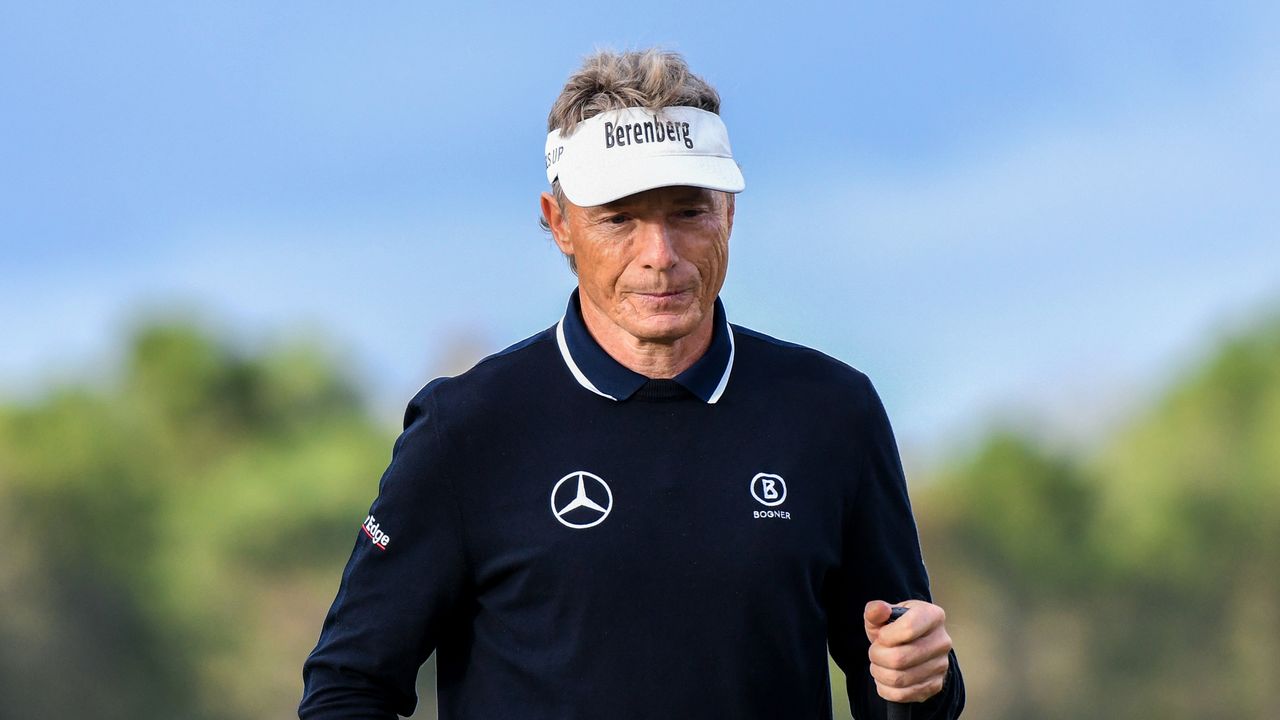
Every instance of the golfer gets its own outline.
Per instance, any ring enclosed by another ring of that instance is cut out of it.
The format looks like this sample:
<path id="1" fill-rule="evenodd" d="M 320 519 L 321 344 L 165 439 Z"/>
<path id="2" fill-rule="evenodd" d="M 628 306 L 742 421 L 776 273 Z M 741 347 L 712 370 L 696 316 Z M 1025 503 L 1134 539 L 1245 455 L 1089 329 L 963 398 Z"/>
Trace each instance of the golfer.
<path id="1" fill-rule="evenodd" d="M 417 670 L 433 651 L 438 655 L 437 703 L 444 720 L 817 719 L 832 716 L 827 653 L 846 671 L 849 701 L 859 720 L 884 717 L 887 700 L 911 704 L 912 718 L 955 718 L 964 706 L 964 688 L 941 608 L 932 604 L 897 448 L 882 404 L 867 376 L 836 359 L 731 323 L 718 294 L 725 280 L 737 193 L 745 189 L 714 90 L 673 53 L 649 51 L 592 55 L 570 78 L 551 109 L 543 158 L 550 187 L 541 197 L 541 218 L 578 279 L 562 317 L 545 330 L 481 362 L 460 376 L 432 381 L 409 403 L 403 427 L 305 672 L 300 718 L 392 718 L 414 712 Z M 889 625 L 892 604 L 909 610 Z"/>

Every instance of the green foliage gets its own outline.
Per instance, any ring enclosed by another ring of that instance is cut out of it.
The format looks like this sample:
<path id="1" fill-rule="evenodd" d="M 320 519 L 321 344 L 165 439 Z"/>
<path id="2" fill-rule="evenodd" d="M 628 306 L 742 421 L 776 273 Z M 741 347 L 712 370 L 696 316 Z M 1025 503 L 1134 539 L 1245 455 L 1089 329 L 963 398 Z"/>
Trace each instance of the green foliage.
<path id="1" fill-rule="evenodd" d="M 292 345 L 246 356 L 187 323 L 147 326 L 133 339 L 121 378 L 108 388 L 61 388 L 33 406 L 6 408 L 0 415 L 1 519 L 25 537 L 38 539 L 13 581 L 46 586 L 40 597 L 19 595 L 18 602 L 56 608 L 48 622 L 59 626 L 94 625 L 87 639 L 95 651 L 83 654 L 104 688 L 93 716 L 110 717 L 103 708 L 122 708 L 120 717 L 249 717 L 286 712 L 300 695 L 299 668 L 323 618 L 322 584 L 329 595 L 389 452 L 390 434 L 372 424 L 351 385 L 316 348 Z M 50 716 L 56 693 L 21 692 L 18 716 Z M 58 677 L 66 654 L 80 651 L 53 649 L 48 658 L 47 676 Z M 305 597 L 307 623 L 292 619 L 297 610 L 276 595 Z M 29 647 L 7 645 L 2 667 L 15 664 Z M 274 659 L 273 667 L 256 668 L 253 659 Z M 0 619 L 0 636 L 17 632 Z"/>
<path id="2" fill-rule="evenodd" d="M 1274 323 L 1251 334 L 1228 341 L 1219 354 L 1166 397 L 1148 417 L 1134 427 L 1103 456 L 1100 467 L 1115 482 L 1106 488 L 1105 532 L 1114 539 L 1118 556 L 1134 574 L 1156 571 L 1159 577 L 1177 580 L 1189 588 L 1202 585 L 1205 574 L 1212 574 L 1220 583 L 1243 564 L 1254 560 L 1272 568 L 1280 567 L 1280 429 L 1280 323 Z"/>
<path id="3" fill-rule="evenodd" d="M 1085 481 L 1081 470 L 1071 459 L 1048 454 L 1033 443 L 1007 430 L 992 434 L 972 458 L 962 464 L 939 488 L 938 518 L 930 518 L 947 528 L 960 548 L 966 548 L 970 561 L 986 564 L 991 571 L 1015 575 L 1023 579 L 1029 592 L 1059 595 L 1081 589 L 1098 567 L 1098 558 L 1089 538 L 1089 525 L 1096 501 L 1094 488 Z"/>
<path id="4" fill-rule="evenodd" d="M 981 716 L 1003 718 L 1041 717 L 1188 718 L 1227 716 L 1264 717 L 1274 705 L 1270 688 L 1280 673 L 1280 511 L 1280 327 L 1279 318 L 1229 341 L 1092 457 L 1056 456 L 1028 437 L 1007 430 L 991 434 L 972 456 L 948 470 L 920 505 L 935 580 L 951 596 L 950 616 L 979 620 L 954 632 L 961 647 L 970 646 L 966 667 Z"/>
<path id="5" fill-rule="evenodd" d="M 372 423 L 353 386 L 320 348 L 295 344 L 246 353 L 189 321 L 151 324 L 132 336 L 119 376 L 104 386 L 60 386 L 33 404 L 0 406 L 0 518 L 12 537 L 0 559 L 0 692 L 14 717 L 208 718 L 288 717 L 300 693 L 300 665 L 312 644 L 391 446 L 392 433 Z M 996 431 L 913 493 L 936 594 L 947 610 L 970 688 L 970 716 L 993 718 L 1062 717 L 1144 718 L 1263 717 L 1274 707 L 1271 686 L 1280 673 L 1280 357 L 1280 318 L 1230 340 L 1092 455 L 1053 451 L 1012 427 Z M 84 678 L 68 694 L 67 678 Z"/>

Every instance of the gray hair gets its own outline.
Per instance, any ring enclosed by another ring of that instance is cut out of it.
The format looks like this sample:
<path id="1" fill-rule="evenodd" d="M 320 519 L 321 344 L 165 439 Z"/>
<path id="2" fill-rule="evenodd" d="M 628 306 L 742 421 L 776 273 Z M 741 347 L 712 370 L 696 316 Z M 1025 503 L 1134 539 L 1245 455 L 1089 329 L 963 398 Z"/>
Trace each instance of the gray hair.
<path id="1" fill-rule="evenodd" d="M 599 51 L 587 57 L 580 68 L 570 76 L 560 94 L 553 104 L 547 120 L 547 132 L 558 130 L 567 137 L 580 122 L 606 111 L 631 107 L 642 107 L 655 110 L 665 107 L 688 106 L 719 114 L 720 98 L 718 92 L 703 79 L 692 72 L 683 57 L 677 53 L 651 48 L 645 50 L 621 52 Z M 564 212 L 566 199 L 557 181 L 552 182 L 552 192 L 560 208 Z M 544 231 L 551 232 L 545 219 L 540 218 L 539 223 Z M 568 256 L 569 267 L 576 273 L 576 265 L 572 256 Z"/>

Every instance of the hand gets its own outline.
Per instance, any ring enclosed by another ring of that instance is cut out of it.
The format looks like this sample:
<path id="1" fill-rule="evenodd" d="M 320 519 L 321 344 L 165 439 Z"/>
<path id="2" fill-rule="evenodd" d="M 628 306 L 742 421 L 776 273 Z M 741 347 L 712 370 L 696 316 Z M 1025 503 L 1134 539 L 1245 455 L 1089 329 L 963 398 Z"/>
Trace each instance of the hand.
<path id="1" fill-rule="evenodd" d="M 949 666 L 948 654 L 952 647 L 952 642 L 945 628 L 945 613 L 941 607 L 924 601 L 908 600 L 898 604 L 909 609 L 898 621 L 888 624 L 891 612 L 890 604 L 878 600 L 867 603 L 864 612 L 864 623 L 867 636 L 871 644 L 869 649 L 870 671 L 876 683 L 878 693 L 884 699 L 901 703 L 923 701 L 941 691 Z"/>

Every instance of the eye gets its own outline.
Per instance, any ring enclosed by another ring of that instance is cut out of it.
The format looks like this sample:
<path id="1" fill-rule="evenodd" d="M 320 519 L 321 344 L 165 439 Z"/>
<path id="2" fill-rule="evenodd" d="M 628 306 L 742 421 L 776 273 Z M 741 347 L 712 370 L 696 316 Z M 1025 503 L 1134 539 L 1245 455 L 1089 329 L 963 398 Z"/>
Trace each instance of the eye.
<path id="1" fill-rule="evenodd" d="M 701 216 L 705 211 L 699 208 L 690 208 L 680 211 L 680 217 L 688 219 L 695 218 Z"/>
<path id="2" fill-rule="evenodd" d="M 628 221 L 628 217 L 622 214 L 617 214 L 606 218 L 606 222 L 610 224 L 616 225 L 620 225 Z"/>

